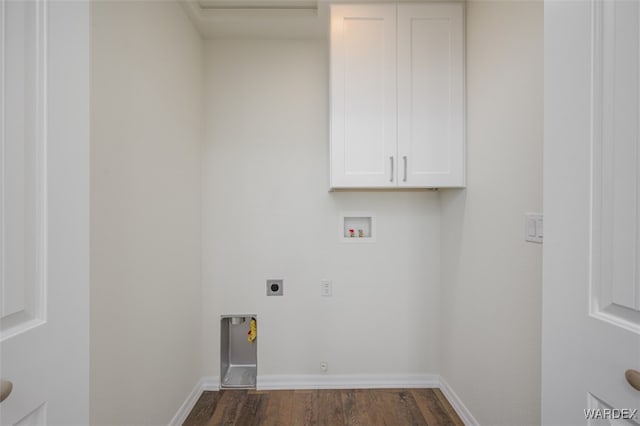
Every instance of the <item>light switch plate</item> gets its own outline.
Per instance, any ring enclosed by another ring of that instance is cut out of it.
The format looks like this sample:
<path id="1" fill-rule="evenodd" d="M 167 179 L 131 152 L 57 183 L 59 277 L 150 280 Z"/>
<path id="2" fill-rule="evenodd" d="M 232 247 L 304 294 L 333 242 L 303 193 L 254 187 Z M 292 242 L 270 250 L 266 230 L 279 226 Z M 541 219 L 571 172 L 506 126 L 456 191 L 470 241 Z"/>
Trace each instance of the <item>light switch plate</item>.
<path id="1" fill-rule="evenodd" d="M 321 296 L 326 297 L 331 297 L 332 295 L 332 281 L 327 279 L 321 279 L 320 282 Z"/>
<path id="2" fill-rule="evenodd" d="M 543 243 L 543 214 L 537 213 L 525 213 L 525 241 L 537 243 Z"/>

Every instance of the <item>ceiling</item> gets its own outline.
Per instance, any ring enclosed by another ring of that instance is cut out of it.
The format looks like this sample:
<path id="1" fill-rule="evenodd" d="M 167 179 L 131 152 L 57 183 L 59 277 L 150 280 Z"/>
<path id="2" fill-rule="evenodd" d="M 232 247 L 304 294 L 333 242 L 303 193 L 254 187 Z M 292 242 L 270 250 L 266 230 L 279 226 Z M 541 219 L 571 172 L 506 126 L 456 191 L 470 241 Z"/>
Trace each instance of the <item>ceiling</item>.
<path id="1" fill-rule="evenodd" d="M 322 0 L 180 0 L 184 8 L 204 39 L 313 39 L 326 38 L 329 24 L 328 17 L 328 3 Z"/>
<path id="2" fill-rule="evenodd" d="M 329 30 L 329 3 L 394 3 L 417 2 L 463 2 L 467 0 L 178 0 L 184 8 L 203 38 L 208 39 L 320 39 L 327 38 Z"/>
<path id="3" fill-rule="evenodd" d="M 202 9 L 257 9 L 317 9 L 317 0 L 196 0 L 195 3 Z"/>

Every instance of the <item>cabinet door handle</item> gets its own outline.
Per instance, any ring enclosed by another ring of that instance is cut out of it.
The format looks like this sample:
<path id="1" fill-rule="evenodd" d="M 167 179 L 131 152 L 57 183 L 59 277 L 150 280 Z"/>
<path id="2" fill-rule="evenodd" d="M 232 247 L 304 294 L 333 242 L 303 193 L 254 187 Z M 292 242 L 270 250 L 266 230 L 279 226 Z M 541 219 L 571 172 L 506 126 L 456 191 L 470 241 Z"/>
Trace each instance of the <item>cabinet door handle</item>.
<path id="1" fill-rule="evenodd" d="M 393 182 L 394 178 L 394 157 L 392 156 L 390 156 L 390 171 L 391 169 L 390 178 L 390 182 Z"/>
<path id="2" fill-rule="evenodd" d="M 404 165 L 404 169 L 403 182 L 406 182 L 407 180 L 407 156 L 403 156 Z"/>
<path id="3" fill-rule="evenodd" d="M 635 370 L 630 369 L 625 372 L 625 376 L 630 386 L 639 391 L 640 391 L 640 372 Z"/>

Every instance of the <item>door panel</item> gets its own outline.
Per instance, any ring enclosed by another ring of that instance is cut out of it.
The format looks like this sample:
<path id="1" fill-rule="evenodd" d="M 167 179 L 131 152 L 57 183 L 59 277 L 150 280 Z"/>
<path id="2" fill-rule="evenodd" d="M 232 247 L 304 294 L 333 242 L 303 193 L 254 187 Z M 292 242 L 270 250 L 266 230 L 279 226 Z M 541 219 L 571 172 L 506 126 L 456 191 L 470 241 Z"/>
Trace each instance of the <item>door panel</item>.
<path id="1" fill-rule="evenodd" d="M 42 172 L 45 168 L 44 156 L 45 150 L 44 133 L 45 119 L 43 106 L 46 101 L 43 90 L 45 86 L 44 7 L 42 3 L 21 1 L 2 2 L 1 12 L 5 30 L 2 35 L 3 56 L 0 60 L 5 71 L 2 86 L 3 99 L 2 110 L 4 133 L 2 137 L 2 173 L 0 177 L 0 187 L 2 203 L 2 224 L 0 230 L 4 243 L 0 248 L 1 254 L 2 274 L 0 284 L 2 301 L 0 305 L 1 333 L 2 340 L 34 326 L 41 324 L 45 321 L 45 283 L 44 268 L 46 264 L 45 229 L 44 211 L 46 198 L 45 185 Z"/>
<path id="2" fill-rule="evenodd" d="M 638 143 L 640 136 L 638 124 L 640 116 L 640 68 L 638 64 L 640 48 L 640 8 L 636 2 L 622 1 L 618 2 L 598 2 L 594 4 L 593 89 L 593 174 L 592 197 L 593 201 L 592 258 L 591 315 L 640 335 L 640 279 L 639 275 L 640 211 L 640 151 Z"/>
<path id="3" fill-rule="evenodd" d="M 89 169 L 89 6 L 87 2 L 58 0 L 0 0 L 0 90 L 0 130 L 0 263 L 0 372 L 2 379 L 13 382 L 13 392 L 0 404 L 0 425 L 73 425 L 88 424 L 89 308 Z"/>
<path id="4" fill-rule="evenodd" d="M 587 2 L 545 2 L 545 123 L 544 168 L 545 241 L 543 264 L 542 424 L 571 425 L 632 424 L 640 422 L 640 415 L 614 418 L 614 413 L 631 413 L 640 407 L 640 392 L 632 388 L 625 379 L 626 369 L 640 370 L 640 337 L 638 333 L 639 201 L 639 117 L 640 3 L 622 0 L 594 0 Z"/>
<path id="5" fill-rule="evenodd" d="M 586 324 L 601 342 L 591 355 L 594 360 L 611 358 L 611 348 L 615 348 L 615 359 L 609 361 L 609 367 L 593 373 L 589 397 L 597 400 L 602 407 L 621 408 L 640 408 L 640 393 L 628 386 L 621 375 L 627 368 L 640 369 L 640 311 L 638 303 L 639 284 L 640 200 L 640 127 L 640 67 L 640 3 L 627 1 L 593 1 L 592 6 L 592 88 L 591 201 L 591 282 L 589 288 L 589 315 L 603 324 Z"/>

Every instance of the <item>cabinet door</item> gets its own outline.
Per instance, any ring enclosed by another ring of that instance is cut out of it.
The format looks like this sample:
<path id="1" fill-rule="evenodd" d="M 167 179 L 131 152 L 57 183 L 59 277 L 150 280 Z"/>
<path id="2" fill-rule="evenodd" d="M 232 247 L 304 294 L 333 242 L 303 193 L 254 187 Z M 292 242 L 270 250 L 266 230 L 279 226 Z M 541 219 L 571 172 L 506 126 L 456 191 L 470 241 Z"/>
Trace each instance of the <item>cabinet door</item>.
<path id="1" fill-rule="evenodd" d="M 414 187 L 464 187 L 464 75 L 463 4 L 399 4 L 398 9 L 398 170 L 399 186 Z"/>
<path id="2" fill-rule="evenodd" d="M 331 5 L 331 145 L 331 187 L 388 187 L 397 185 L 396 120 L 396 18 L 395 5 Z"/>

